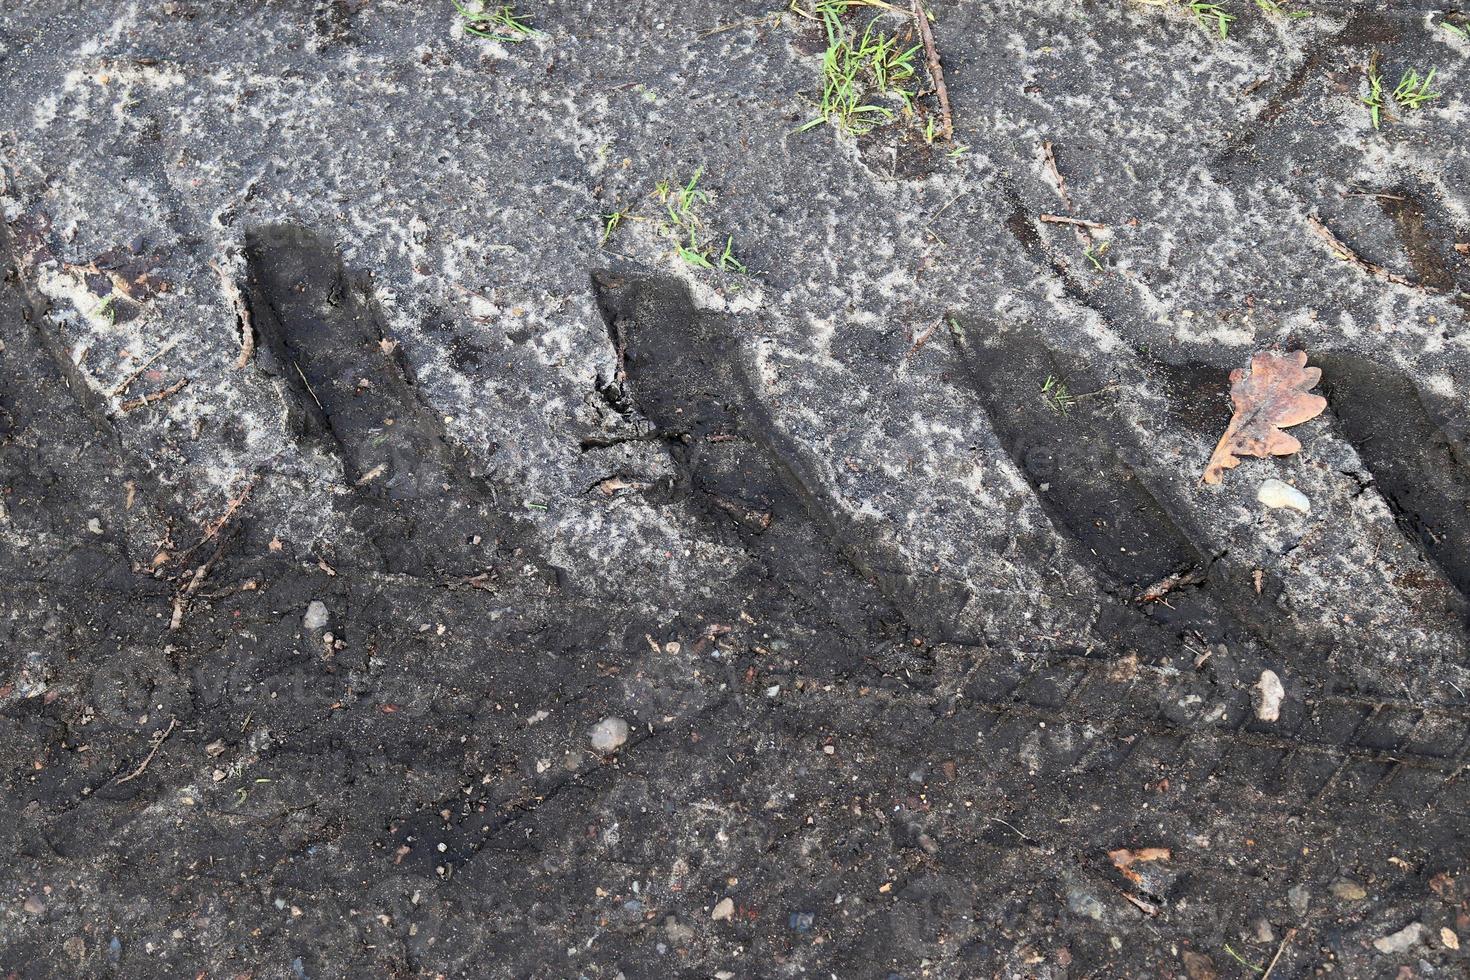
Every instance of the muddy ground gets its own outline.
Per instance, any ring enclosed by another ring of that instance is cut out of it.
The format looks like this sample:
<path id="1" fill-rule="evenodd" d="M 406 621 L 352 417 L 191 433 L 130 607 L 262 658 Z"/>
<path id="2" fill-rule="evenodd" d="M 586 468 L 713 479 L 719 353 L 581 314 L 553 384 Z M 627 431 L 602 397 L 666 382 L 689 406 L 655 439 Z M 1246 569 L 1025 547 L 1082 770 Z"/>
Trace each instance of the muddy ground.
<path id="1" fill-rule="evenodd" d="M 536 33 L 519 43 L 473 36 L 449 0 L 254 0 L 240 5 L 0 0 L 0 343 L 0 854 L 0 964 L 14 977 L 1152 977 L 1466 976 L 1470 954 L 1470 636 L 1469 266 L 1470 50 L 1455 12 L 1406 3 L 1223 4 L 1226 39 L 1178 7 L 1109 0 L 928 0 L 954 121 L 951 141 L 933 92 L 868 134 L 815 125 L 825 32 L 779 2 L 520 2 Z M 1308 350 L 1330 403 L 1290 458 L 1248 460 L 1212 488 L 1199 475 L 1230 413 L 1228 372 L 1265 348 Z M 696 241 L 711 269 L 676 255 L 661 196 L 696 177 Z M 1436 69 L 1433 101 L 1368 111 L 1370 63 L 1392 89 L 1405 71 Z M 1306 493 L 1311 513 L 1262 508 L 1255 491 L 1270 476 Z M 1283 683 L 1279 718 L 1256 711 L 1263 670 Z M 916 44 L 911 18 L 878 10 L 875 30 Z"/>

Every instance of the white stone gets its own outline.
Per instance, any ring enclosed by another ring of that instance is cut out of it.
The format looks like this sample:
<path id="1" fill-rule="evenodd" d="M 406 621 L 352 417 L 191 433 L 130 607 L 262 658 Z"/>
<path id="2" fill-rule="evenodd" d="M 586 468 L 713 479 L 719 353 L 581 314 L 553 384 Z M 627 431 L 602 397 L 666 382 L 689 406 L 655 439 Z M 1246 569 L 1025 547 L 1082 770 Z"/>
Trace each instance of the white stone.
<path id="1" fill-rule="evenodd" d="M 318 600 L 314 600 L 309 603 L 303 618 L 303 627 L 309 630 L 318 630 L 324 628 L 330 621 L 329 613 L 324 603 Z"/>
<path id="2" fill-rule="evenodd" d="M 1262 671 L 1258 682 L 1254 687 L 1255 714 L 1259 720 L 1273 722 L 1279 719 L 1280 707 L 1285 697 L 1285 690 L 1279 677 L 1274 671 L 1267 669 Z"/>
<path id="3" fill-rule="evenodd" d="M 626 721 L 617 717 L 608 717 L 600 721 L 590 729 L 589 735 L 594 749 L 604 754 L 613 752 L 627 741 L 629 733 L 629 727 Z"/>
<path id="4" fill-rule="evenodd" d="M 1279 480 L 1267 479 L 1259 486 L 1257 500 L 1268 507 L 1294 509 L 1305 514 L 1310 513 L 1311 507 L 1309 499 L 1299 490 Z"/>
<path id="5" fill-rule="evenodd" d="M 716 904 L 711 914 L 712 921 L 723 921 L 731 919 L 734 913 L 734 904 L 732 898 L 726 897 Z"/>
<path id="6" fill-rule="evenodd" d="M 1397 932 L 1380 938 L 1373 941 L 1373 945 L 1380 953 L 1389 954 L 1403 953 L 1421 941 L 1425 928 L 1422 923 L 1415 922 L 1406 926 Z"/>

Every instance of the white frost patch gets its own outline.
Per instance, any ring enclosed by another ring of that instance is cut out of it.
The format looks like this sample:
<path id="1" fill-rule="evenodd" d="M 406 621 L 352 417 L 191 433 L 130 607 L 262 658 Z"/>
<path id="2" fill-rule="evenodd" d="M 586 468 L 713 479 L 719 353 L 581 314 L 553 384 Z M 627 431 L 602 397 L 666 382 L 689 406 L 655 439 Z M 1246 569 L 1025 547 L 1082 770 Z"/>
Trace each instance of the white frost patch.
<path id="1" fill-rule="evenodd" d="M 682 278 L 688 287 L 693 305 L 699 310 L 737 314 L 759 311 L 765 307 L 765 295 L 761 287 L 749 285 L 732 295 L 722 293 L 714 286 L 695 275 L 687 263 L 675 258 Z"/>
<path id="2" fill-rule="evenodd" d="M 52 94 L 38 99 L 32 109 L 32 127 L 37 130 L 42 130 L 48 127 L 57 117 L 59 110 L 59 96 Z"/>
<path id="3" fill-rule="evenodd" d="M 1454 381 L 1450 376 L 1440 373 L 1425 376 L 1421 379 L 1425 388 L 1435 395 L 1448 399 L 1457 398 L 1457 387 Z"/>

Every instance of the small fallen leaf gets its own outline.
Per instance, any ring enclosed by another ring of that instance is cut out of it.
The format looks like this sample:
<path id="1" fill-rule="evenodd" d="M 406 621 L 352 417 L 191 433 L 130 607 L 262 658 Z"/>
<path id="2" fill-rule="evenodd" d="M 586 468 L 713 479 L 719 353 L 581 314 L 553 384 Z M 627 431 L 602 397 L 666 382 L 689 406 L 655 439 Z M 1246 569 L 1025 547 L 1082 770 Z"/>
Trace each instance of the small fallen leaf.
<path id="1" fill-rule="evenodd" d="M 1135 884 L 1142 882 L 1141 874 L 1131 868 L 1134 863 L 1139 863 L 1170 860 L 1171 854 L 1170 848 L 1149 847 L 1135 850 L 1125 848 L 1109 851 L 1108 856 L 1122 875 Z"/>
<path id="2" fill-rule="evenodd" d="M 1192 980 L 1217 980 L 1219 973 L 1213 962 L 1209 957 L 1194 951 L 1184 951 L 1183 958 L 1187 975 Z"/>
<path id="3" fill-rule="evenodd" d="M 1212 455 L 1203 475 L 1205 484 L 1220 484 L 1225 470 L 1236 468 L 1239 463 L 1237 456 L 1265 457 L 1290 455 L 1301 449 L 1300 441 L 1281 430 L 1310 420 L 1326 409 L 1326 398 L 1309 393 L 1321 378 L 1321 369 L 1307 366 L 1307 355 L 1303 350 L 1286 354 L 1263 352 L 1253 355 L 1249 371 L 1238 369 L 1231 372 L 1231 397 L 1235 413 Z"/>

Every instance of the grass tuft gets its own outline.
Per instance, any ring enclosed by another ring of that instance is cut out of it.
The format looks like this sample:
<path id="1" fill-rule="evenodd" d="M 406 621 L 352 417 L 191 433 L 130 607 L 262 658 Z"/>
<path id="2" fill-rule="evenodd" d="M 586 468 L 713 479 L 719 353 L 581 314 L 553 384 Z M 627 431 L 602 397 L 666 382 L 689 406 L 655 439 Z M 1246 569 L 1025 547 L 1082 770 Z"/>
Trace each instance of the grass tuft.
<path id="1" fill-rule="evenodd" d="M 1419 110 L 1427 103 L 1440 97 L 1440 93 L 1431 91 L 1430 87 L 1437 70 L 1432 68 L 1423 76 L 1416 70 L 1411 68 L 1405 71 L 1393 93 L 1393 100 L 1406 110 Z"/>
<path id="2" fill-rule="evenodd" d="M 845 134 L 860 135 L 891 121 L 897 114 L 894 109 L 874 99 L 894 100 L 906 111 L 911 110 L 917 91 L 910 86 L 916 75 L 917 59 L 923 45 L 901 48 L 897 37 L 877 30 L 877 20 L 869 20 L 861 34 L 843 22 L 841 14 L 852 6 L 868 6 L 892 10 L 891 5 L 863 0 L 817 0 L 809 11 L 801 10 L 795 3 L 791 9 L 821 21 L 828 37 L 823 59 L 823 90 L 817 116 L 800 127 L 796 132 L 804 132 L 827 122 Z"/>
<path id="3" fill-rule="evenodd" d="M 686 183 L 679 185 L 669 179 L 656 183 L 654 196 L 665 205 L 666 219 L 661 226 L 664 234 L 669 238 L 678 257 L 693 267 L 709 270 L 732 270 L 744 273 L 749 270 L 734 254 L 732 237 L 728 235 L 722 251 L 716 252 L 716 246 L 705 240 L 705 224 L 697 211 L 711 200 L 710 194 L 698 186 L 702 173 L 701 167 Z"/>
<path id="4" fill-rule="evenodd" d="M 1257 7 L 1268 15 L 1280 17 L 1291 20 L 1297 20 L 1312 17 L 1312 12 L 1308 10 L 1289 10 L 1281 3 L 1276 0 L 1255 0 Z"/>
<path id="5" fill-rule="evenodd" d="M 1076 403 L 1077 399 L 1070 391 L 1065 382 L 1053 375 L 1048 375 L 1041 389 L 1042 400 L 1054 413 L 1065 416 Z"/>
<path id="6" fill-rule="evenodd" d="M 603 220 L 603 229 L 598 245 L 605 245 L 620 225 L 628 216 L 624 210 L 618 210 L 609 214 L 601 216 Z"/>
<path id="7" fill-rule="evenodd" d="M 1227 13 L 1219 4 L 1207 2 L 1203 0 L 1190 0 L 1188 7 L 1195 20 L 1199 25 L 1207 30 L 1217 30 L 1220 38 L 1225 40 L 1228 36 L 1229 25 L 1236 19 L 1234 15 Z"/>
<path id="8" fill-rule="evenodd" d="M 464 23 L 466 32 L 475 36 L 513 43 L 517 43 L 541 36 L 541 33 L 514 12 L 513 4 L 500 4 L 488 7 L 481 2 L 462 3 L 458 0 L 453 0 L 454 5 Z"/>

